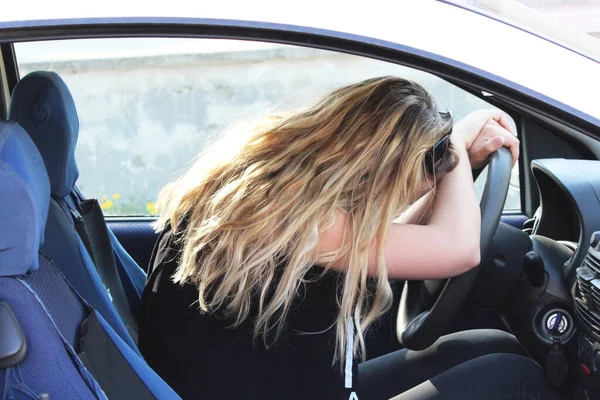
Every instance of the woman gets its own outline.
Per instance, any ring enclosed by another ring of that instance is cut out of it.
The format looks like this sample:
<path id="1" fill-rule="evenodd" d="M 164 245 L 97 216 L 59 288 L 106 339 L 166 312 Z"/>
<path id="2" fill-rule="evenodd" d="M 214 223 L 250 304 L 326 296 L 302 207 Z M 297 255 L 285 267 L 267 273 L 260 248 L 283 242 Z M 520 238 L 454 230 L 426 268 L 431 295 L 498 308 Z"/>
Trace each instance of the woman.
<path id="1" fill-rule="evenodd" d="M 401 384 L 405 377 L 391 374 L 382 379 L 381 366 L 407 365 L 406 354 L 373 360 L 356 367 L 366 357 L 365 338 L 370 326 L 389 310 L 393 299 L 389 279 L 429 279 L 455 276 L 479 265 L 480 214 L 473 186 L 471 169 L 483 166 L 489 154 L 504 145 L 510 148 L 516 162 L 519 145 L 503 115 L 494 111 L 479 111 L 453 126 L 449 117 L 439 113 L 431 95 L 416 83 L 390 76 L 368 80 L 336 90 L 314 107 L 294 115 L 274 117 L 236 137 L 235 146 L 202 155 L 184 176 L 164 188 L 159 197 L 161 235 L 153 255 L 148 283 L 142 299 L 140 326 L 140 348 L 150 365 L 184 398 L 328 399 L 385 398 L 398 394 L 407 398 L 481 398 L 497 396 L 520 398 L 550 398 L 540 373 L 533 361 L 514 355 L 476 358 L 474 370 L 457 355 L 443 373 L 431 367 L 407 379 L 419 386 L 411 389 Z M 501 381 L 486 384 L 482 373 L 489 366 L 503 368 Z M 386 391 L 372 382 L 385 382 Z M 472 389 L 474 379 L 480 387 L 480 392 Z"/>

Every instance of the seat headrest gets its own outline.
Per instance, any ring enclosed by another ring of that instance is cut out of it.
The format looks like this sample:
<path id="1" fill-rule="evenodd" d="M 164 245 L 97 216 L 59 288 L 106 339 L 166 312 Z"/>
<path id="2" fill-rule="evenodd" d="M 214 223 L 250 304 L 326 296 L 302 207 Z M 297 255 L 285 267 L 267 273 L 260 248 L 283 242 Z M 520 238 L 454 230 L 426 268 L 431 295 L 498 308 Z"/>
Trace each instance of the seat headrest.
<path id="1" fill-rule="evenodd" d="M 23 275 L 38 268 L 38 251 L 43 239 L 50 200 L 50 185 L 43 159 L 29 135 L 15 122 L 0 121 L 0 228 L 0 276 L 8 276 Z"/>
<path id="2" fill-rule="evenodd" d="M 75 158 L 75 151 L 79 130 L 79 123 L 76 108 L 70 92 L 63 80 L 55 72 L 37 71 L 28 74 L 20 80 L 13 90 L 9 112 L 9 119 L 18 123 L 27 131 L 42 154 L 46 165 L 51 184 L 51 193 L 60 198 L 66 197 L 73 189 L 79 174 Z"/>

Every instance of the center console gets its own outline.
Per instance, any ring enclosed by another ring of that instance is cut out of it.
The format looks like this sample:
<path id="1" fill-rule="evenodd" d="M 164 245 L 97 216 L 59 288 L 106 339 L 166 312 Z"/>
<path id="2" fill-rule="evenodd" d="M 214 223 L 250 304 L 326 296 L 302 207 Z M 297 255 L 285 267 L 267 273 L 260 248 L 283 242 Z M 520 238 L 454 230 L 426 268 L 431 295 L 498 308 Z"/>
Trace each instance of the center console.
<path id="1" fill-rule="evenodd" d="M 590 247 L 582 265 L 576 270 L 577 282 L 574 295 L 575 305 L 575 316 L 579 329 L 577 347 L 581 383 L 585 394 L 588 399 L 600 399 L 600 232 L 595 232 L 590 243 Z"/>

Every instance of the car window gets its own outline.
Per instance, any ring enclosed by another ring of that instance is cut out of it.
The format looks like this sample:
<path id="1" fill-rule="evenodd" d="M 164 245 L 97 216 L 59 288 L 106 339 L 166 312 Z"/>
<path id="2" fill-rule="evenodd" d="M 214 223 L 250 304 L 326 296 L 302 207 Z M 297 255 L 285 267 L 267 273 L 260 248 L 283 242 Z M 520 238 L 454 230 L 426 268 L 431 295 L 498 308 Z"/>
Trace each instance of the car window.
<path id="1" fill-rule="evenodd" d="M 185 168 L 201 149 L 233 123 L 253 118 L 270 110 L 294 109 L 310 104 L 326 93 L 340 86 L 375 76 L 394 75 L 416 80 L 433 93 L 441 109 L 451 109 L 456 120 L 477 109 L 491 107 L 488 103 L 433 75 L 394 64 L 352 55 L 294 46 L 256 42 L 213 39 L 181 39 L 138 38 L 134 39 L 96 39 L 17 43 L 15 48 L 20 76 L 36 70 L 56 71 L 70 87 L 79 114 L 80 132 L 76 155 L 80 171 L 78 186 L 85 196 L 98 198 L 106 216 L 154 216 L 157 212 L 154 202 L 161 187 Z M 521 210 L 518 167 L 515 167 L 505 210 Z M 480 195 L 485 181 L 485 173 L 475 184 Z"/>

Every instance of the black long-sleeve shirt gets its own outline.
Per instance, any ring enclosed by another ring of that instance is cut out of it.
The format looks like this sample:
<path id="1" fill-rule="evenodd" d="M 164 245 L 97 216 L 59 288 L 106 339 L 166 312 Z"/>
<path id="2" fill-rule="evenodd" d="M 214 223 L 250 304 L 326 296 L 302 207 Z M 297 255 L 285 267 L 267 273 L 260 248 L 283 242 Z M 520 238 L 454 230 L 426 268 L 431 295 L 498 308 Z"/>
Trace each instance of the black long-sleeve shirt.
<path id="1" fill-rule="evenodd" d="M 235 328 L 231 328 L 231 322 L 214 314 L 201 313 L 198 306 L 198 289 L 192 285 L 179 285 L 172 282 L 171 277 L 178 266 L 180 249 L 170 230 L 166 229 L 161 234 L 153 252 L 147 284 L 141 300 L 139 323 L 139 348 L 151 367 L 184 399 L 326 399 L 330 400 L 351 398 L 352 389 L 346 388 L 345 360 L 341 360 L 343 368 L 332 364 L 335 350 L 335 321 L 338 311 L 335 295 L 340 273 L 330 271 L 315 282 L 304 285 L 291 308 L 282 334 L 274 346 L 266 348 L 262 340 L 252 341 L 252 317 Z M 356 388 L 357 362 L 352 360 L 352 386 Z M 314 267 L 308 272 L 313 278 L 323 273 L 322 268 Z"/>

